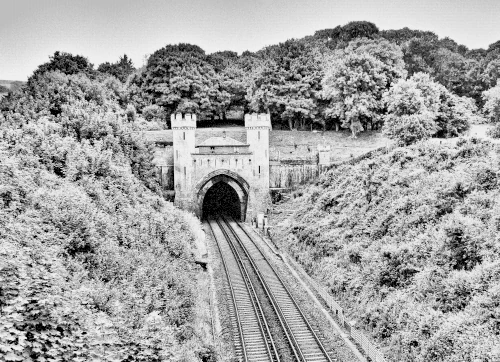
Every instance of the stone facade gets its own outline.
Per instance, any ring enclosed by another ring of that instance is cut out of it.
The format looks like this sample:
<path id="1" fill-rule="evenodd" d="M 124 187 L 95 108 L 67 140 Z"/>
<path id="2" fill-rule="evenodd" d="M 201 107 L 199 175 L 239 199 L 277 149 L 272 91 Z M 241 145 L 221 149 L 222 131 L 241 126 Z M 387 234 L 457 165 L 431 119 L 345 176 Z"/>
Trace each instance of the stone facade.
<path id="1" fill-rule="evenodd" d="M 201 217 L 204 196 L 211 186 L 218 182 L 224 182 L 231 186 L 237 193 L 240 202 L 242 219 L 254 218 L 258 213 L 265 213 L 270 201 L 269 192 L 269 134 L 271 127 L 270 116 L 266 114 L 259 114 L 245 115 L 245 125 L 247 137 L 247 142 L 243 143 L 227 137 L 223 134 L 219 137 L 213 137 L 197 145 L 196 140 L 196 116 L 188 114 L 184 115 L 177 114 L 172 116 L 174 170 L 175 204 L 180 208 L 194 212 L 197 216 Z"/>

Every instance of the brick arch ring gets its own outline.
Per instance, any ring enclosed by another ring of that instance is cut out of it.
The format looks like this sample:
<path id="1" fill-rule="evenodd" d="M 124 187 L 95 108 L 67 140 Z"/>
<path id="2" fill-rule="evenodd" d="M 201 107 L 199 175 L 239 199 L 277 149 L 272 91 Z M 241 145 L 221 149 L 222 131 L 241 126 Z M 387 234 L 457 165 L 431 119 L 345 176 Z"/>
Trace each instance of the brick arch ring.
<path id="1" fill-rule="evenodd" d="M 222 169 L 211 172 L 204 177 L 196 184 L 194 192 L 196 199 L 196 208 L 195 213 L 200 218 L 202 217 L 203 209 L 203 201 L 208 190 L 215 184 L 219 182 L 224 182 L 233 188 L 237 194 L 240 204 L 241 210 L 241 221 L 245 221 L 246 212 L 247 210 L 248 198 L 250 187 L 247 181 L 242 177 L 236 173 L 226 169 Z"/>

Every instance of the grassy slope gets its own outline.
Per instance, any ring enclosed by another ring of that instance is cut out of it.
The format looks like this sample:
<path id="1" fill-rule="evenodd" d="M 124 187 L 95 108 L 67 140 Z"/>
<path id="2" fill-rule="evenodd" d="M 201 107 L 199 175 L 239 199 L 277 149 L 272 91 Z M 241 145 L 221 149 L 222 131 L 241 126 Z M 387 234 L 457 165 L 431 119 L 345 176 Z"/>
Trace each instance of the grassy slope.
<path id="1" fill-rule="evenodd" d="M 292 254 L 318 279 L 324 282 L 343 305 L 385 348 L 386 355 L 393 361 L 468 361 L 475 360 L 492 361 L 500 357 L 498 346 L 500 307 L 500 206 L 498 149 L 487 142 L 458 141 L 457 145 L 440 145 L 429 143 L 408 148 L 398 148 L 388 154 L 367 159 L 354 166 L 343 166 L 326 174 L 317 183 L 304 191 L 304 195 L 276 208 L 285 212 L 273 218 L 275 239 Z"/>

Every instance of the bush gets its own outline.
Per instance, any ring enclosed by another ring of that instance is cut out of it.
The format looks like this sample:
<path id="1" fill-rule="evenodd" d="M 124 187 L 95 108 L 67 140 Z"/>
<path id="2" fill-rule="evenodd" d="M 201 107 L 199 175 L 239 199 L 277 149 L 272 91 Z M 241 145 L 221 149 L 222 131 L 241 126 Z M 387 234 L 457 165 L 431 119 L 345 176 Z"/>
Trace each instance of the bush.
<path id="1" fill-rule="evenodd" d="M 424 142 L 370 157 L 351 166 L 346 165 L 323 174 L 316 185 L 303 189 L 303 195 L 286 201 L 295 212 L 275 228 L 273 240 L 290 253 L 313 275 L 325 282 L 351 318 L 362 320 L 374 339 L 379 341 L 388 361 L 466 361 L 475 360 L 493 361 L 500 355 L 495 343 L 498 338 L 497 308 L 492 298 L 500 288 L 498 232 L 500 228 L 500 192 L 497 179 L 500 169 L 494 145 L 487 141 L 473 138 L 458 140 L 454 146 L 438 145 Z"/>

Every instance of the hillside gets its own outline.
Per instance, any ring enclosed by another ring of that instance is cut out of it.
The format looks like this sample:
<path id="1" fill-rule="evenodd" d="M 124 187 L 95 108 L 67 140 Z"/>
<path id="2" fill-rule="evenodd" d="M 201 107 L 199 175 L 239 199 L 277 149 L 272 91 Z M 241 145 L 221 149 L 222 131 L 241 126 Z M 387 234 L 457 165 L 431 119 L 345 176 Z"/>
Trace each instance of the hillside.
<path id="1" fill-rule="evenodd" d="M 203 319 L 208 307 L 204 301 L 208 292 L 203 284 L 204 275 L 193 259 L 194 235 L 200 232 L 198 223 L 163 199 L 154 177 L 151 146 L 133 132 L 141 129 L 134 121 L 128 119 L 113 89 L 116 79 L 91 80 L 82 74 L 66 75 L 59 72 L 47 72 L 31 78 L 27 86 L 2 103 L 0 118 L 0 256 L 0 361 L 126 361 L 144 361 L 174 359 L 195 360 L 211 351 Z"/>
<path id="2" fill-rule="evenodd" d="M 379 154 L 352 166 L 346 165 L 330 171 L 315 184 L 296 194 L 296 198 L 277 206 L 271 222 L 275 227 L 272 232 L 275 241 L 300 261 L 315 278 L 327 286 L 359 326 L 363 326 L 384 348 L 385 355 L 392 361 L 497 361 L 500 357 L 498 340 L 500 311 L 500 151 L 497 145 L 471 138 L 446 145 L 422 143 L 406 148 L 398 148 L 387 154 Z"/>

